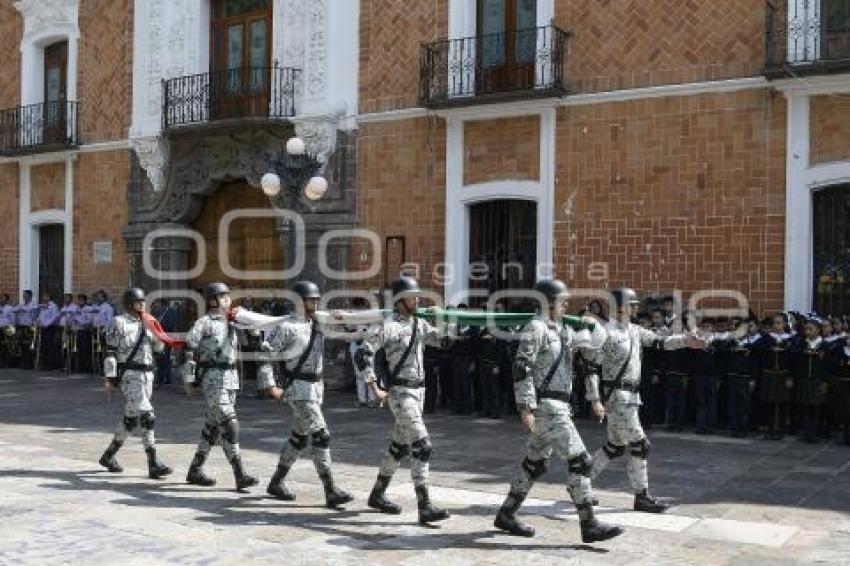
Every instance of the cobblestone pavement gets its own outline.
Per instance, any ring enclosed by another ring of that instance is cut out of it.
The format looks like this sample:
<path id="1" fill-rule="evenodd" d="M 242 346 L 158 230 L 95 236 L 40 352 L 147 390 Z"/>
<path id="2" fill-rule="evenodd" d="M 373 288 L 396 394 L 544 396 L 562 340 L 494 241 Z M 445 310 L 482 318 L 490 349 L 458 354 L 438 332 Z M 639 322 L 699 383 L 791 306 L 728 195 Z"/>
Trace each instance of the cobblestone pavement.
<path id="1" fill-rule="evenodd" d="M 602 502 L 600 518 L 626 526 L 625 536 L 595 546 L 581 545 L 575 513 L 566 500 L 564 464 L 555 462 L 523 508 L 524 517 L 539 530 L 534 539 L 518 539 L 496 533 L 491 522 L 522 453 L 524 435 L 518 421 L 482 419 L 440 413 L 426 417 L 435 449 L 432 458 L 432 498 L 453 512 L 453 518 L 435 529 L 417 525 L 415 500 L 407 469 L 400 469 L 389 493 L 405 506 L 402 516 L 387 516 L 371 512 L 364 504 L 392 425 L 388 410 L 355 409 L 352 395 L 331 394 L 326 404 L 337 482 L 357 496 L 344 512 L 324 509 L 321 485 L 309 459 L 299 460 L 290 477 L 299 499 L 291 504 L 265 498 L 264 487 L 275 466 L 278 450 L 288 436 L 289 414 L 283 406 L 245 396 L 240 399 L 243 456 L 248 470 L 260 477 L 262 483 L 247 494 L 235 493 L 231 471 L 220 449 L 214 451 L 208 468 L 220 479 L 215 488 L 200 488 L 182 483 L 204 419 L 200 400 L 187 398 L 177 386 L 154 392 L 160 455 L 176 472 L 166 481 L 147 480 L 144 455 L 138 435 L 129 440 L 119 455 L 126 472 L 111 475 L 96 465 L 121 412 L 119 398 L 107 403 L 100 381 L 92 377 L 1 370 L 0 379 L 0 564 L 223 564 L 233 563 L 340 564 L 504 564 L 514 560 L 532 564 L 734 564 L 850 563 L 850 448 L 833 444 L 807 445 L 790 439 L 783 442 L 654 433 L 649 475 L 654 492 L 676 504 L 668 514 L 658 516 L 633 513 L 622 460 L 613 463 L 594 486 Z M 579 428 L 591 452 L 603 441 L 601 426 L 582 421 Z"/>

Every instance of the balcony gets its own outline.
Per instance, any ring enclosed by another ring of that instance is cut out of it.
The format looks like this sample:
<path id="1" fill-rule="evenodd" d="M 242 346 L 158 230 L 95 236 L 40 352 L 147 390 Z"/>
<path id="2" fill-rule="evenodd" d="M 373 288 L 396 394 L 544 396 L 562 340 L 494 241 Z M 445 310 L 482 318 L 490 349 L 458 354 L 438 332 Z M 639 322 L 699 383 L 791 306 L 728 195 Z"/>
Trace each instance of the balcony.
<path id="1" fill-rule="evenodd" d="M 59 101 L 20 106 L 0 111 L 0 155 L 12 156 L 62 150 L 78 146 L 77 115 L 77 102 Z"/>
<path id="2" fill-rule="evenodd" d="M 541 97 L 560 97 L 567 93 L 566 80 L 566 66 L 569 34 L 553 25 L 494 34 L 426 43 L 421 46 L 420 63 L 420 104 L 426 107 L 435 108 Z"/>
<path id="3" fill-rule="evenodd" d="M 846 0 L 768 0 L 766 4 L 766 60 L 764 73 L 770 79 L 805 75 L 825 74 L 850 71 L 850 2 Z"/>
<path id="4" fill-rule="evenodd" d="M 164 130 L 228 121 L 251 119 L 283 119 L 295 116 L 295 90 L 296 80 L 300 71 L 296 69 L 276 67 L 241 67 L 227 70 L 174 78 L 163 81 L 163 126 Z"/>

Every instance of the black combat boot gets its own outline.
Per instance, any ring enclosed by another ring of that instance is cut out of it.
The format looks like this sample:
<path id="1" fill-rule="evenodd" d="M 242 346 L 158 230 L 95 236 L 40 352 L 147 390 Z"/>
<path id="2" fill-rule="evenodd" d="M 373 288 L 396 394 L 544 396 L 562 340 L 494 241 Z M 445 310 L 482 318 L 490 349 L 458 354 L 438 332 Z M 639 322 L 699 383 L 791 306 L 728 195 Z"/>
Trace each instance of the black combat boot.
<path id="1" fill-rule="evenodd" d="M 329 508 L 336 508 L 352 501 L 353 500 L 353 496 L 347 492 L 336 487 L 331 473 L 329 470 L 325 473 L 320 475 L 320 478 L 323 484 L 326 500 L 326 506 Z"/>
<path id="2" fill-rule="evenodd" d="M 418 504 L 419 523 L 424 525 L 429 523 L 447 520 L 450 516 L 448 511 L 442 509 L 433 504 L 430 500 L 428 489 L 424 484 L 415 488 Z"/>
<path id="3" fill-rule="evenodd" d="M 397 515 L 401 513 L 401 507 L 388 499 L 385 494 L 387 488 L 391 479 L 389 476 L 384 476 L 379 474 L 377 478 L 368 500 L 368 506 L 384 513 Z"/>
<path id="4" fill-rule="evenodd" d="M 108 447 L 99 460 L 99 464 L 104 467 L 110 472 L 115 473 L 123 472 L 123 468 L 116 459 L 115 456 L 124 443 L 113 439 Z"/>
<path id="5" fill-rule="evenodd" d="M 145 450 L 146 452 L 148 464 L 149 478 L 154 479 L 160 479 L 172 473 L 172 469 L 158 460 L 155 447 L 150 447 Z"/>
<path id="6" fill-rule="evenodd" d="M 535 529 L 519 520 L 516 516 L 518 510 L 525 498 L 525 496 L 512 491 L 500 509 L 494 521 L 494 526 L 499 529 L 516 536 L 531 537 L 535 536 Z"/>
<path id="7" fill-rule="evenodd" d="M 284 480 L 290 468 L 279 464 L 267 487 L 267 493 L 271 496 L 284 501 L 295 501 L 296 496 L 285 484 Z"/>
<path id="8" fill-rule="evenodd" d="M 664 513 L 669 507 L 669 505 L 661 502 L 656 498 L 649 495 L 647 490 L 645 489 L 640 492 L 636 493 L 634 503 L 634 510 L 637 511 L 649 513 Z"/>
<path id="9" fill-rule="evenodd" d="M 623 533 L 622 527 L 606 524 L 599 521 L 595 518 L 592 506 L 588 503 L 576 505 L 580 520 L 580 526 L 582 542 L 586 543 L 601 542 L 618 536 Z"/>
<path id="10" fill-rule="evenodd" d="M 257 485 L 258 481 L 255 477 L 248 475 L 245 471 L 240 457 L 236 455 L 231 462 L 231 464 L 234 474 L 237 490 L 244 490 L 250 487 Z"/>
<path id="11" fill-rule="evenodd" d="M 217 483 L 215 479 L 205 474 L 203 470 L 203 466 L 207 457 L 207 454 L 200 452 L 196 452 L 187 474 L 186 481 L 188 484 L 206 487 L 214 486 Z"/>

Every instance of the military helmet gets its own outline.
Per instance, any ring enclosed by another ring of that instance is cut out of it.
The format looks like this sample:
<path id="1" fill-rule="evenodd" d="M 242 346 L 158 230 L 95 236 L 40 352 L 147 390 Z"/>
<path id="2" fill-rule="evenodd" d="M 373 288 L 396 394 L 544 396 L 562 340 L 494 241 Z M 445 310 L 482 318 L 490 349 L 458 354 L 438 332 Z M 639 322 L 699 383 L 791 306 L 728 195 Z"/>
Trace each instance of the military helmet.
<path id="1" fill-rule="evenodd" d="M 420 295 L 422 292 L 415 278 L 404 276 L 402 276 L 393 282 L 391 288 L 394 299 L 395 301 L 405 296 L 413 296 Z"/>
<path id="2" fill-rule="evenodd" d="M 566 295 L 568 291 L 566 284 L 562 281 L 558 279 L 541 279 L 535 285 L 535 291 L 545 296 L 549 301 Z"/>
<path id="3" fill-rule="evenodd" d="M 631 288 L 624 287 L 613 291 L 612 293 L 617 307 L 620 308 L 626 305 L 639 304 L 639 299 L 637 293 Z"/>
<path id="4" fill-rule="evenodd" d="M 223 294 L 229 294 L 230 291 L 227 285 L 221 282 L 216 282 L 207 284 L 204 290 L 204 296 L 207 301 L 216 297 Z"/>
<path id="5" fill-rule="evenodd" d="M 145 292 L 140 288 L 129 288 L 124 292 L 123 299 L 123 303 L 125 307 L 129 309 L 133 302 L 144 301 L 146 296 Z"/>
<path id="6" fill-rule="evenodd" d="M 292 290 L 303 299 L 318 299 L 322 296 L 318 285 L 311 281 L 304 280 L 296 282 Z"/>

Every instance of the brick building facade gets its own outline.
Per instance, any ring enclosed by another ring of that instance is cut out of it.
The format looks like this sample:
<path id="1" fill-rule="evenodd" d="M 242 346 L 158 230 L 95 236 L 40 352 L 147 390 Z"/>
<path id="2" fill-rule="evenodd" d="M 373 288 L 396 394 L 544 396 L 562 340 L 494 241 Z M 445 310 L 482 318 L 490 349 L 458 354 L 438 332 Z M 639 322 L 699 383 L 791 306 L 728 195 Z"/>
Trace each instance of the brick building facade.
<path id="1" fill-rule="evenodd" d="M 491 275 L 490 290 L 505 285 L 500 267 L 533 256 L 575 287 L 597 288 L 629 284 L 645 292 L 681 290 L 685 298 L 702 289 L 728 289 L 743 293 L 757 313 L 786 308 L 850 309 L 843 281 L 850 273 L 846 228 L 817 212 L 819 194 L 832 193 L 846 219 L 850 174 L 847 103 L 850 98 L 850 11 L 845 3 L 828 1 L 592 2 L 565 0 L 450 0 L 421 3 L 412 11 L 405 2 L 375 0 L 362 2 L 358 183 L 363 197 L 358 205 L 361 223 L 386 236 L 405 236 L 406 261 L 422 264 L 420 273 L 430 285 L 444 285 L 448 302 L 466 300 L 467 279 L 478 266 Z M 535 203 L 536 244 L 489 243 L 490 254 L 481 254 L 478 232 L 494 218 L 479 213 L 483 203 L 498 201 Z M 415 222 L 399 213 L 415 202 Z M 453 266 L 455 278 L 445 277 L 444 261 Z"/>
<path id="2" fill-rule="evenodd" d="M 0 287 L 14 294 L 41 284 L 86 291 L 102 286 L 116 292 L 130 281 L 163 286 L 140 273 L 146 233 L 166 230 L 153 244 L 153 261 L 167 270 L 190 269 L 198 254 L 191 240 L 167 231 L 197 229 L 211 242 L 217 237 L 201 228 L 240 199 L 217 194 L 220 187 L 242 182 L 244 191 L 255 191 L 262 173 L 277 169 L 289 185 L 299 179 L 283 147 L 293 133 L 303 138 L 331 188 L 319 204 L 299 199 L 306 219 L 308 254 L 329 229 L 367 228 L 378 235 L 380 250 L 361 240 L 336 239 L 332 263 L 358 271 L 379 262 L 378 275 L 348 285 L 373 289 L 385 285 L 405 263 L 416 264 L 424 283 L 445 294 L 449 303 L 469 299 L 468 287 L 484 293 L 529 284 L 537 274 L 552 272 L 579 289 L 631 284 L 643 292 L 681 290 L 686 298 L 703 289 L 729 289 L 742 293 L 758 313 L 782 308 L 850 310 L 844 280 L 850 277 L 850 187 L 850 9 L 840 0 L 719 0 L 712 2 L 537 0 L 334 0 L 202 1 L 0 0 L 0 106 L 4 111 L 0 183 Z M 236 104 L 216 105 L 211 96 L 241 94 L 259 78 L 262 88 Z M 221 271 L 214 265 L 165 286 L 183 289 Z M 287 227 L 268 222 L 260 240 L 285 244 Z M 62 266 L 48 265 L 41 242 L 63 246 Z M 236 26 L 240 39 L 233 45 L 225 31 Z M 20 133 L 37 122 L 30 139 Z M 290 202 L 271 200 L 270 209 Z"/>

